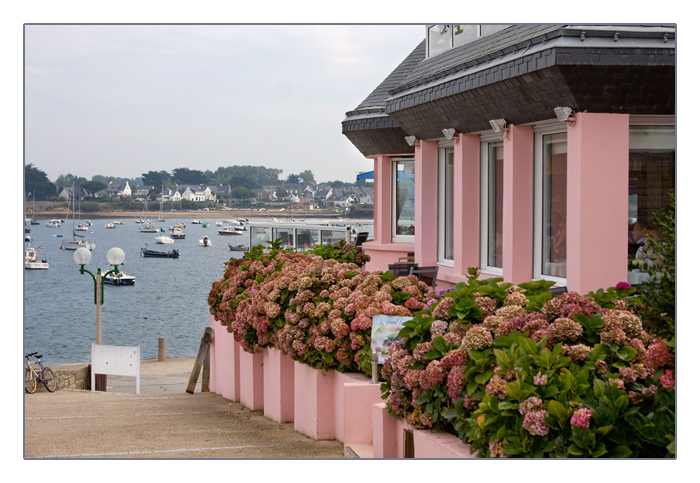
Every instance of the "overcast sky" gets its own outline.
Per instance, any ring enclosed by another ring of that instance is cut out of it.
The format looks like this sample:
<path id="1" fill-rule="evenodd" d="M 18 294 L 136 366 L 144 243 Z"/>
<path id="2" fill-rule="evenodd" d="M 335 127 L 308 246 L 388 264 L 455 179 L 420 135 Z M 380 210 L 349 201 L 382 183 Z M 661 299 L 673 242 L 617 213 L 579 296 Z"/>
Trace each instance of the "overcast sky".
<path id="1" fill-rule="evenodd" d="M 309 169 L 318 181 L 354 181 L 356 173 L 372 169 L 372 164 L 340 132 L 345 113 L 355 108 L 421 41 L 425 33 L 423 24 L 382 25 L 151 25 L 26 25 L 24 30 L 25 64 L 25 161 L 44 171 L 53 182 L 59 175 L 69 173 L 90 179 L 94 174 L 134 178 L 148 171 L 169 171 L 182 167 L 205 171 L 233 165 L 259 165 L 283 170 L 282 177 Z"/>

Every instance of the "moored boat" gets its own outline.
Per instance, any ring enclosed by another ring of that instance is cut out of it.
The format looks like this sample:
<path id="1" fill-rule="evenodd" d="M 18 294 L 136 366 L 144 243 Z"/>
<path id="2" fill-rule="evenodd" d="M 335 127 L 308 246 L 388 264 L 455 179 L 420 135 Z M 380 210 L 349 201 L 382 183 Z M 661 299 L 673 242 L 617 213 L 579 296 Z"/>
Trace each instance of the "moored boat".
<path id="1" fill-rule="evenodd" d="M 234 245 L 230 243 L 229 242 L 228 246 L 231 251 L 238 251 L 245 252 L 249 250 L 248 247 L 243 244 Z"/>
<path id="2" fill-rule="evenodd" d="M 106 223 L 105 226 L 106 229 L 113 229 L 115 228 L 115 224 L 113 223 Z"/>
<path id="3" fill-rule="evenodd" d="M 174 240 L 170 237 L 166 235 L 160 235 L 155 237 L 155 243 L 160 244 L 170 244 L 174 243 Z"/>
<path id="4" fill-rule="evenodd" d="M 217 231 L 219 235 L 228 236 L 242 235 L 243 233 L 242 231 L 236 228 L 228 226 Z"/>
<path id="5" fill-rule="evenodd" d="M 135 283 L 135 276 L 130 276 L 121 271 L 116 274 L 114 273 L 110 273 L 105 276 L 103 280 L 105 283 L 117 286 L 125 285 L 129 286 L 133 286 Z"/>
<path id="6" fill-rule="evenodd" d="M 52 219 L 46 223 L 46 227 L 51 228 L 59 228 L 61 227 L 61 223 L 60 220 L 54 219 Z"/>
<path id="7" fill-rule="evenodd" d="M 198 244 L 200 246 L 206 247 L 213 246 L 213 244 L 210 239 L 206 236 L 202 237 L 204 238 L 199 239 Z"/>
<path id="8" fill-rule="evenodd" d="M 154 250 L 148 250 L 148 243 L 145 248 L 141 248 L 142 256 L 146 257 L 159 258 L 179 258 L 179 251 L 175 249 L 167 252 L 163 252 Z"/>
<path id="9" fill-rule="evenodd" d="M 25 251 L 24 262 L 24 268 L 31 270 L 47 270 L 49 266 L 46 255 L 45 249 L 42 247 L 34 247 L 28 246 Z"/>

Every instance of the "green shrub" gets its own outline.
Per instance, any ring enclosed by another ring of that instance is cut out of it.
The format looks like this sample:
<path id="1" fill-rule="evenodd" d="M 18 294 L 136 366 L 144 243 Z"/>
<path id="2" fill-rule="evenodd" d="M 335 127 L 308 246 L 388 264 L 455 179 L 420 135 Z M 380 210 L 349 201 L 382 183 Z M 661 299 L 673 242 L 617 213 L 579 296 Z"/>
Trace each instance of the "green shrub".
<path id="1" fill-rule="evenodd" d="M 420 312 L 404 326 L 402 342 L 393 344 L 382 371 L 382 390 L 389 412 L 418 428 L 439 428 L 458 436 L 482 457 L 669 457 L 675 454 L 675 417 L 674 340 L 665 341 L 646 332 L 638 316 L 630 310 L 625 301 L 633 292 L 627 284 L 583 296 L 572 292 L 555 298 L 547 290 L 551 283 L 538 281 L 514 286 L 499 279 L 478 280 L 473 275 L 467 284 L 459 284 L 430 303 L 429 309 Z"/>

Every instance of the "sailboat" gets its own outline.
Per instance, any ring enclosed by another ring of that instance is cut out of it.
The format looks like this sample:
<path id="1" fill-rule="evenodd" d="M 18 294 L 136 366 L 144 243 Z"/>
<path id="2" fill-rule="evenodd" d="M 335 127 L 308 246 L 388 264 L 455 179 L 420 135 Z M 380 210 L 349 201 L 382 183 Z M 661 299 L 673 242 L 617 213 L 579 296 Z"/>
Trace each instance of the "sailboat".
<path id="1" fill-rule="evenodd" d="M 73 184 L 72 200 L 73 206 L 73 236 L 72 240 L 66 240 L 64 239 L 60 248 L 70 250 L 76 250 L 79 248 L 84 247 L 92 251 L 95 247 L 95 242 L 91 243 L 85 240 L 77 240 L 75 236 L 82 238 L 82 235 L 76 235 L 75 218 L 74 204 L 75 194 L 75 189 Z"/>
<path id="2" fill-rule="evenodd" d="M 160 209 L 159 213 L 158 222 L 163 222 L 165 221 L 163 217 L 163 198 L 164 184 L 162 184 L 161 194 Z"/>

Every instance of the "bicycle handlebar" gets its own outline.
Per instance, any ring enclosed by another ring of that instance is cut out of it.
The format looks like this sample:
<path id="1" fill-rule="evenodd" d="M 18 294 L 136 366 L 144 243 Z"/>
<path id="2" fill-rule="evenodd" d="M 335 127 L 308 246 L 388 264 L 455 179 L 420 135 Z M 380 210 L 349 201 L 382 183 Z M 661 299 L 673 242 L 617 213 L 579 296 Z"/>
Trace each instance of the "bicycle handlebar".
<path id="1" fill-rule="evenodd" d="M 32 352 L 34 353 L 30 353 L 26 355 L 25 354 L 25 358 L 29 359 L 29 357 L 35 356 L 39 353 L 37 352 Z M 38 359 L 42 357 L 40 354 L 39 356 L 35 357 Z"/>

